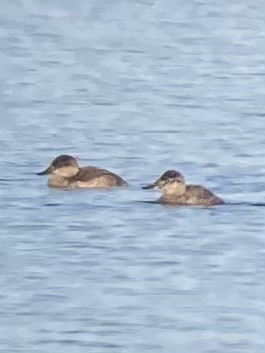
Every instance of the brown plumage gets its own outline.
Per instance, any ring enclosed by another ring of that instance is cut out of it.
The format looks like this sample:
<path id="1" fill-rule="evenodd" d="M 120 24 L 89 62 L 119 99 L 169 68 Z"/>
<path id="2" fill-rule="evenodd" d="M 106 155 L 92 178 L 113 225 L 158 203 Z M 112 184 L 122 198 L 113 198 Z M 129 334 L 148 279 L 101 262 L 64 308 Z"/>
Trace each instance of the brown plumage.
<path id="1" fill-rule="evenodd" d="M 85 167 L 79 167 L 77 162 L 75 158 L 71 156 L 65 155 L 61 155 L 53 160 L 46 170 L 36 174 L 41 175 L 51 174 L 51 175 L 48 181 L 48 185 L 55 188 L 104 188 L 124 186 L 129 185 L 121 177 L 116 174 L 105 169 L 95 167 L 91 166 Z"/>
<path id="2" fill-rule="evenodd" d="M 158 202 L 167 204 L 186 205 L 201 205 L 208 206 L 224 204 L 223 200 L 215 195 L 209 190 L 202 186 L 198 185 L 186 185 L 184 177 L 179 171 L 171 170 L 164 173 L 155 183 L 147 185 L 142 189 L 149 189 L 157 187 L 163 191 L 162 196 L 158 200 Z"/>

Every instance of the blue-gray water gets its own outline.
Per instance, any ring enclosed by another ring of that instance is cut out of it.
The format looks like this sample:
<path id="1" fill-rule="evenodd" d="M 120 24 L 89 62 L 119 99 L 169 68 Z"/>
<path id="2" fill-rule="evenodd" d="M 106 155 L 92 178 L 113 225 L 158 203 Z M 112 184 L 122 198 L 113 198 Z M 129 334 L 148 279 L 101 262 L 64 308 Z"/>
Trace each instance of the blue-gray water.
<path id="1" fill-rule="evenodd" d="M 28 353 L 194 353 L 264 353 L 265 345 L 264 266 L 265 208 L 250 205 L 264 202 L 265 148 L 264 78 L 265 74 L 264 18 L 265 8 L 263 0 L 229 1 L 190 0 L 86 1 L 1 1 L 0 26 L 0 123 L 1 270 L 0 315 L 0 351 L 7 353 L 23 352 Z M 77 156 L 81 164 L 105 167 L 122 175 L 130 184 L 130 188 L 107 191 L 54 191 L 46 187 L 46 178 L 34 175 L 61 153 Z M 160 192 L 140 190 L 140 186 L 153 180 L 168 168 L 175 168 L 184 173 L 189 183 L 202 183 L 232 204 L 211 209 L 166 207 L 142 202 L 155 200 Z"/>

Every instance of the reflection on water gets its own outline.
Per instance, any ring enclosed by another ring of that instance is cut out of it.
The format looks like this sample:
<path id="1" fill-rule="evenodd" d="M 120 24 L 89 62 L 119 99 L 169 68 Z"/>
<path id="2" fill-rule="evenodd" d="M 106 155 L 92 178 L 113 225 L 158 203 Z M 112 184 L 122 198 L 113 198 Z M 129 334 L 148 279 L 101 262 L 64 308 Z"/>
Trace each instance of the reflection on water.
<path id="1" fill-rule="evenodd" d="M 256 0 L 250 3 L 234 2 L 212 3 L 200 1 L 182 2 L 171 1 L 105 2 L 101 1 L 75 2 L 68 0 L 43 3 L 28 1 L 5 2 L 0 15 L 1 72 L 0 91 L 1 127 L 0 131 L 1 163 L 0 193 L 1 197 L 1 236 L 0 351 L 38 353 L 58 352 L 133 353 L 183 353 L 264 352 L 264 207 L 257 207 L 264 204 L 264 39 L 263 2 Z M 82 165 L 96 165 L 115 171 L 131 184 L 128 189 L 77 191 L 67 192 L 47 189 L 45 177 L 38 177 L 34 174 L 61 153 L 74 155 Z M 179 170 L 186 176 L 188 183 L 204 184 L 230 204 L 214 208 L 182 207 L 165 207 L 154 202 L 160 194 L 159 190 L 145 191 L 139 188 L 170 168 Z"/>

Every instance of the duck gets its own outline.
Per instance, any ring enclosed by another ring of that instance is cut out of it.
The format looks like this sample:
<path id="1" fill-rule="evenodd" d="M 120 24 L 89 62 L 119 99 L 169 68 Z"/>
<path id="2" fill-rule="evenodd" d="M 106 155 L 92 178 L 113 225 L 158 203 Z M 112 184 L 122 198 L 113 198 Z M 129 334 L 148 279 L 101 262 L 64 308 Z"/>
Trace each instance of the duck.
<path id="1" fill-rule="evenodd" d="M 226 203 L 222 199 L 217 196 L 211 191 L 204 187 L 199 185 L 186 185 L 185 179 L 183 175 L 178 171 L 174 170 L 168 170 L 156 181 L 148 185 L 142 187 L 142 189 L 152 189 L 156 187 L 164 192 L 157 202 L 165 204 L 182 205 L 196 205 L 207 206 L 220 205 Z"/>
<path id="2" fill-rule="evenodd" d="M 38 175 L 50 175 L 48 182 L 48 186 L 54 188 L 66 189 L 91 188 L 106 188 L 128 186 L 127 182 L 118 175 L 105 169 L 100 168 L 92 166 L 82 167 L 79 166 L 77 160 L 73 156 L 69 155 L 61 155 L 56 157 L 44 171 L 36 173 Z"/>

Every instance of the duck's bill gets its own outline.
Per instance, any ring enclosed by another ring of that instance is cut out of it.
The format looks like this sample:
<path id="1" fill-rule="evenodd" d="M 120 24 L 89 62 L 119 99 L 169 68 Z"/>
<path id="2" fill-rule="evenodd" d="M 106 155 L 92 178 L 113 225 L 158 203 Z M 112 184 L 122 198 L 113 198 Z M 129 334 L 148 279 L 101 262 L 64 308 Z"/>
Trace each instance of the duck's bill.
<path id="1" fill-rule="evenodd" d="M 142 187 L 142 189 L 152 189 L 156 187 L 156 184 L 152 183 L 154 184 L 150 184 Z"/>
<path id="2" fill-rule="evenodd" d="M 45 175 L 52 174 L 53 170 L 52 166 L 49 166 L 48 168 L 41 172 L 35 173 L 38 175 Z"/>

